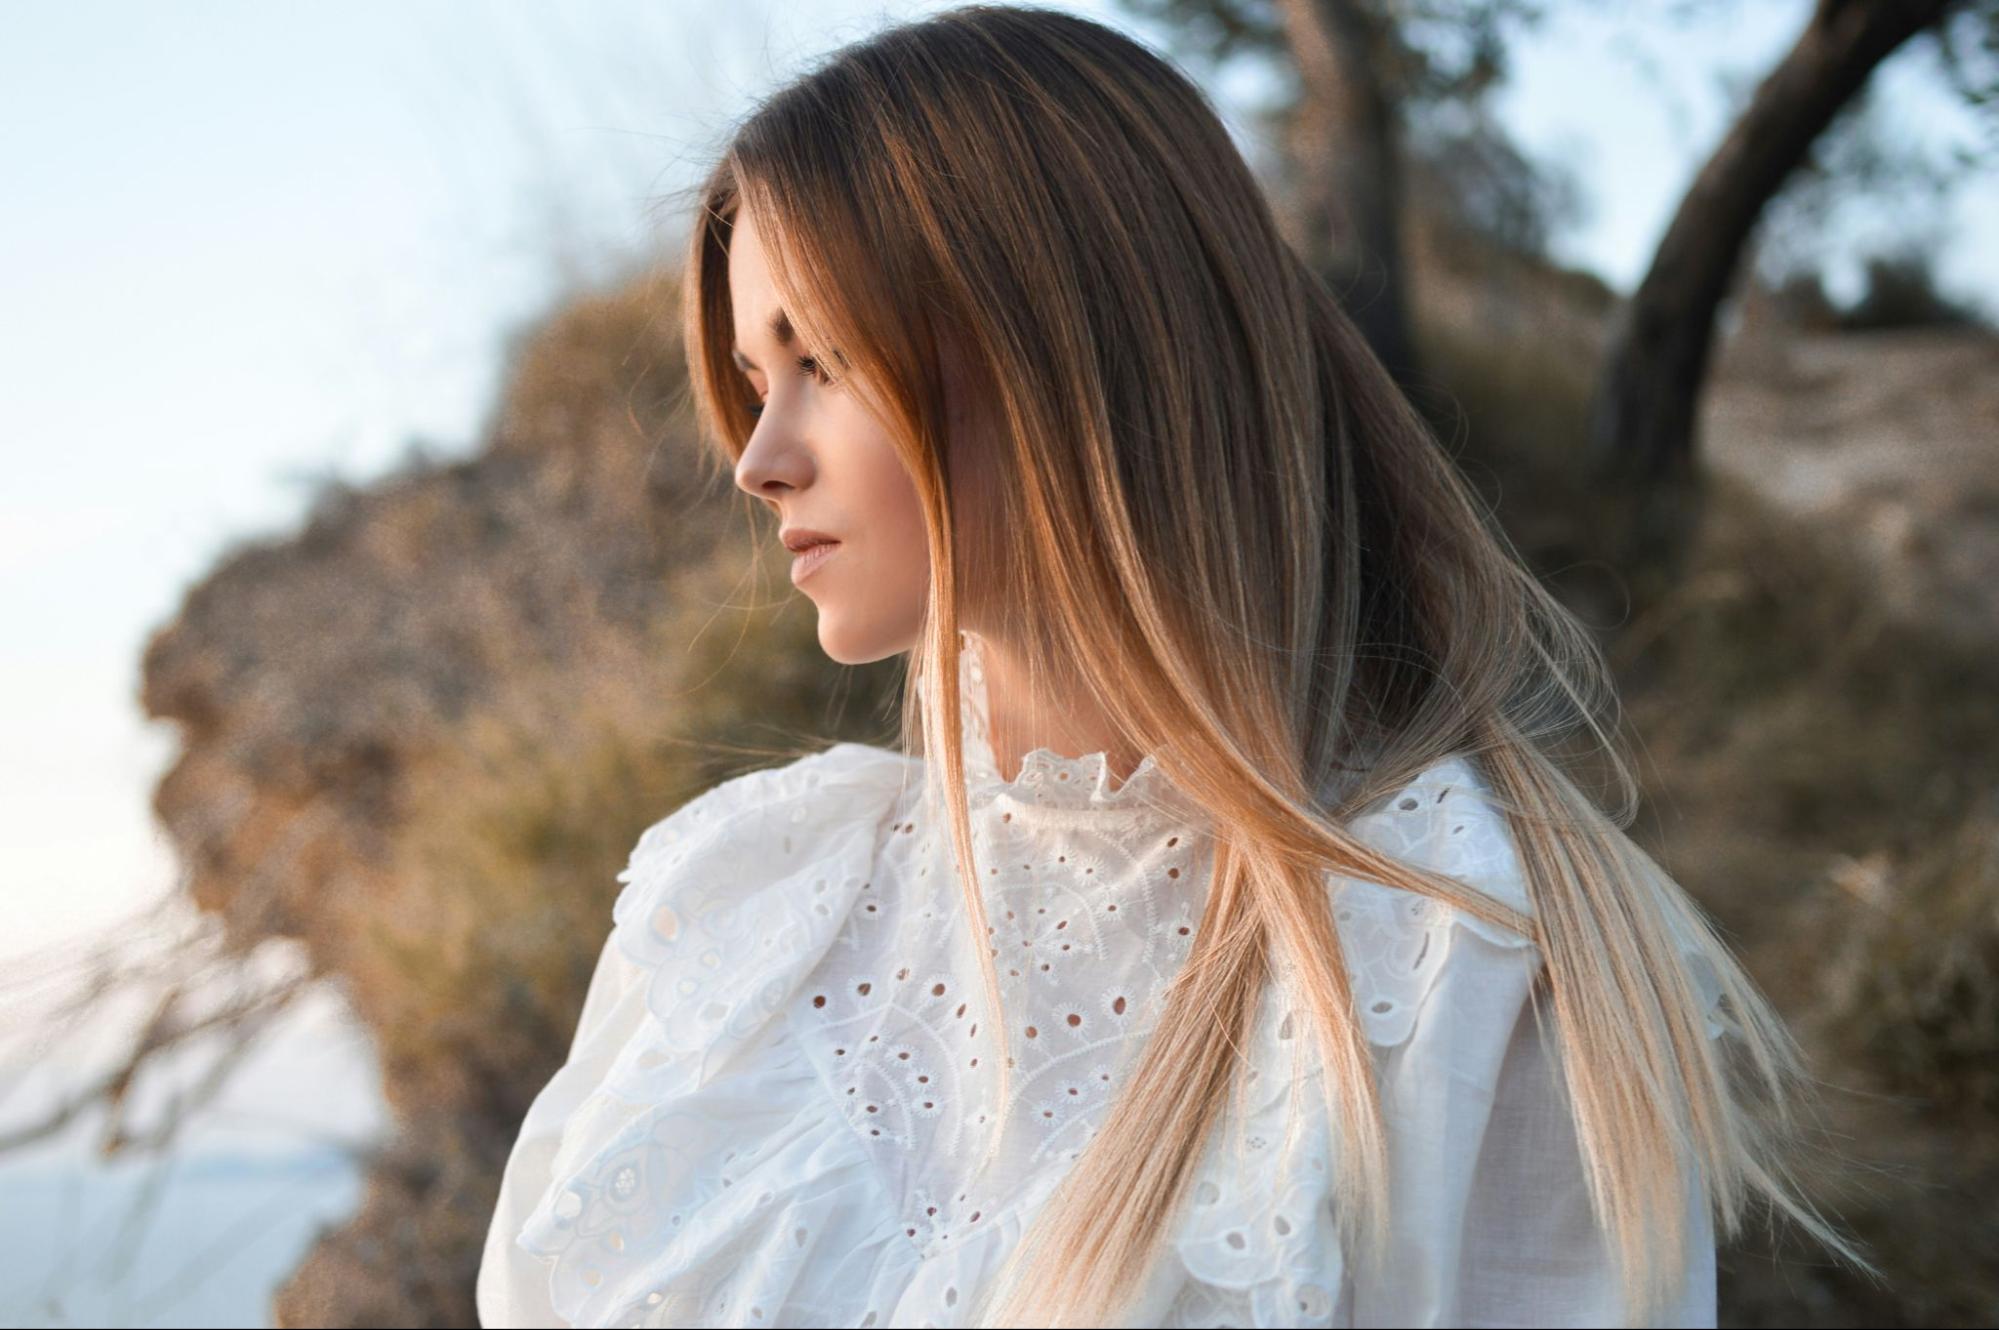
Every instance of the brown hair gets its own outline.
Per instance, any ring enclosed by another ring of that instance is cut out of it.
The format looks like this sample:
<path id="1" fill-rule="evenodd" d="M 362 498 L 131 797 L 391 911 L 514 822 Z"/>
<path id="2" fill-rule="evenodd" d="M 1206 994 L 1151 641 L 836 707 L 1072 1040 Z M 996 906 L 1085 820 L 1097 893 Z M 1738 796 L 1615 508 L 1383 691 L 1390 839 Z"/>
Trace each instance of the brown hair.
<path id="1" fill-rule="evenodd" d="M 1394 884 L 1527 935 L 1540 947 L 1592 1201 L 1620 1256 L 1634 1320 L 1660 1305 L 1684 1259 L 1683 1190 L 1691 1163 L 1731 1237 L 1753 1190 L 1862 1267 L 1872 1269 L 1799 1193 L 1779 1163 L 1814 1089 L 1793 1037 L 1689 897 L 1628 835 L 1636 786 L 1610 735 L 1614 690 L 1594 638 L 1527 570 L 1329 292 L 1281 238 L 1264 195 L 1210 103 L 1171 63 L 1114 29 L 1054 10 L 975 4 L 893 27 L 838 51 L 754 109 L 704 183 L 688 253 L 686 331 L 699 424 L 726 461 L 740 458 L 753 427 L 754 393 L 733 366 L 727 250 L 738 207 L 752 209 L 794 328 L 886 422 L 927 514 L 932 575 L 923 636 L 911 654 L 903 733 L 953 791 L 948 816 L 973 937 L 987 928 L 965 801 L 957 670 L 962 596 L 1008 593 L 992 610 L 1032 676 L 1074 678 L 1129 741 L 1213 817 L 1215 867 L 1195 947 L 1109 1116 L 1009 1260 L 986 1325 L 1106 1324 L 1140 1285 L 1229 1090 L 1259 994 L 1279 953 L 1297 963 L 1339 1130 L 1334 1206 L 1348 1253 L 1378 1263 L 1385 1231 L 1387 1152 L 1376 1086 L 1329 907 L 1329 872 Z M 1381 855 L 1342 828 L 1348 816 L 1453 752 L 1471 755 L 1516 838 L 1534 909 L 1526 918 L 1461 882 Z M 997 449 L 981 504 L 1010 539 L 969 548 L 952 449 Z M 1739 1058 L 1712 1040 L 1683 948 L 1711 966 L 1735 1021 Z M 1608 755 L 1622 803 L 1607 811 L 1572 776 L 1591 752 Z M 985 433 L 946 428 L 952 401 L 976 401 Z M 988 1002 L 1000 1010 L 997 971 L 982 954 Z"/>

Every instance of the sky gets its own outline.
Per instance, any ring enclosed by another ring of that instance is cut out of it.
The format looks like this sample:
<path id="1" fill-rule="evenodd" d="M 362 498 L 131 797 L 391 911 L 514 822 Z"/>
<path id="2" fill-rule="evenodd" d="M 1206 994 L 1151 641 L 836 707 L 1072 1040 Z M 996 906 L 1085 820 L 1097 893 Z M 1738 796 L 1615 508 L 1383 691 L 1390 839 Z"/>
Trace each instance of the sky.
<path id="1" fill-rule="evenodd" d="M 0 752 L 0 960 L 44 956 L 116 921 L 171 917 L 176 867 L 148 812 L 151 789 L 174 755 L 174 732 L 143 720 L 137 702 L 139 655 L 187 590 L 236 542 L 294 530 L 316 476 L 366 484 L 417 443 L 445 457 L 472 449 L 493 399 L 506 336 L 566 293 L 602 280 L 662 239 L 659 199 L 685 184 L 740 109 L 820 50 L 939 4 L 445 3 L 426 0 L 285 7 L 234 0 L 175 6 L 15 0 L 0 21 L 0 173 L 0 446 L 9 465 L 0 494 Z M 1571 167 L 1586 187 L 1587 215 L 1557 252 L 1628 291 L 1687 181 L 1726 123 L 1726 84 L 1764 70 L 1802 26 L 1809 0 L 1693 5 L 1684 25 L 1661 22 L 1666 6 L 1607 3 L 1541 28 L 1519 46 L 1499 115 L 1529 152 Z M 1999 308 L 1999 249 L 1972 219 L 1999 215 L 1999 192 L 1990 180 L 1960 194 L 1939 265 L 1944 288 Z M 259 1073 L 267 1087 L 310 1075 L 341 1083 L 321 1117 L 351 1126 L 374 1091 L 362 1045 L 316 1043 L 312 1072 L 280 1057 Z M 1917 65 L 1898 60 L 1880 74 L 1893 128 L 1912 143 L 1964 132 Z M 1154 38 L 1109 4 L 1064 5 Z M 1850 265 L 1834 290 L 1852 295 Z"/>

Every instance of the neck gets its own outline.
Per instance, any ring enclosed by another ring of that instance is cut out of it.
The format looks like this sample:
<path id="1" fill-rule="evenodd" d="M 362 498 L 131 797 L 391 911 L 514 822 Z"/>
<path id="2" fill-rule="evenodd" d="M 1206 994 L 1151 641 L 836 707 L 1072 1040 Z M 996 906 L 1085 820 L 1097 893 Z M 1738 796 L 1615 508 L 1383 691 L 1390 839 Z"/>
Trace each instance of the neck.
<path id="1" fill-rule="evenodd" d="M 1143 758 L 1120 742 L 1109 719 L 1075 690 L 1056 687 L 1041 679 L 1030 679 L 1018 654 L 999 641 L 980 635 L 978 649 L 983 672 L 989 722 L 988 742 L 1002 780 L 1016 780 L 1026 754 L 1041 747 L 1068 759 L 1099 752 L 1106 753 L 1108 766 L 1120 785 L 1129 779 Z"/>

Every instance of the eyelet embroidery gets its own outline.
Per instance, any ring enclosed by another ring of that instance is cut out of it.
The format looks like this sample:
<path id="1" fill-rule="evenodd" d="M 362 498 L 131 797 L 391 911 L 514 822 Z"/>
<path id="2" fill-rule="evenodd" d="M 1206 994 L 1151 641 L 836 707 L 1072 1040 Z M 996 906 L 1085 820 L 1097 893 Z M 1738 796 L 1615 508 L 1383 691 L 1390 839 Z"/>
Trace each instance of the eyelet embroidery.
<path id="1" fill-rule="evenodd" d="M 538 1218 L 560 1307 L 606 1311 L 598 1324 L 730 1303 L 785 1324 L 786 1306 L 752 1302 L 756 1288 L 706 1290 L 707 1304 L 648 1265 L 616 1305 L 600 1306 L 644 1252 L 670 1251 L 687 1215 L 726 1204 L 773 1212 L 786 1251 L 805 1260 L 824 1221 L 794 1211 L 782 1163 L 705 1154 L 669 1132 L 673 1101 L 767 1050 L 808 1063 L 824 1106 L 892 1203 L 887 1215 L 922 1265 L 1023 1224 L 1096 1132 L 1193 941 L 1211 862 L 1199 823 L 1168 816 L 1170 786 L 1153 767 L 1112 792 L 1088 758 L 1063 781 L 1040 754 L 1016 782 L 971 782 L 974 844 L 1009 1028 L 991 1020 L 957 894 L 951 849 L 916 783 L 895 794 L 863 843 L 829 847 L 830 826 L 784 789 L 823 791 L 835 770 L 803 764 L 722 784 L 640 837 L 615 910 L 621 947 L 646 977 L 652 1018 L 606 1082 L 610 1092 L 662 1107 L 609 1147 L 567 1162 Z M 1324 1324 L 1338 1286 L 1337 1253 L 1325 1253 L 1328 1138 L 1309 1117 L 1302 1131 L 1284 1116 L 1286 1091 L 1312 1050 L 1299 1015 L 1272 987 L 1257 1027 L 1257 1052 L 1247 1080 L 1251 1113 L 1230 1144 L 1249 1165 L 1203 1174 L 1177 1245 L 1192 1275 L 1161 1324 Z M 1406 1038 L 1462 916 L 1448 907 L 1373 883 L 1329 883 L 1363 1027 L 1377 1045 Z M 1464 768 L 1449 764 L 1372 815 L 1371 839 L 1392 854 L 1421 849 L 1427 867 L 1465 872 L 1437 860 L 1435 817 L 1451 818 L 1444 844 L 1453 861 L 1491 876 L 1498 862 L 1455 794 Z M 729 824 L 754 827 L 757 797 L 772 796 L 778 834 L 751 848 Z M 970 1171 L 1004 1122 L 998 1191 Z M 952 1304 L 942 1283 L 921 1292 L 933 1320 Z M 1013 1099 L 995 1105 L 999 1066 L 1012 1066 Z M 982 690 L 967 687 L 968 717 L 983 714 Z M 1129 797 L 1128 816 L 1094 816 Z M 601 1227 L 623 1205 L 635 1219 Z M 822 1156 L 824 1140 L 798 1140 Z"/>

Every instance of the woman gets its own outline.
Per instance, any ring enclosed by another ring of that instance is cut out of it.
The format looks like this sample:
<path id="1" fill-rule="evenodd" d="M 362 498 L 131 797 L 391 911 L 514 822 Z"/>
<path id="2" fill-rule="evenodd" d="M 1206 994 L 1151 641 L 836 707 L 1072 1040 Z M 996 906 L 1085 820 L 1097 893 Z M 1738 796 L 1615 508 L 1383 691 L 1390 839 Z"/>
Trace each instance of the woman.
<path id="1" fill-rule="evenodd" d="M 1731 1235 L 1754 1191 L 1851 1259 L 1858 1255 L 1785 1184 L 1776 1132 L 1742 1106 L 1752 1088 L 1782 1111 L 1810 1090 L 1796 1045 L 1688 896 L 1626 836 L 1634 786 L 1603 733 L 1612 693 L 1592 638 L 1523 568 L 1326 289 L 1299 264 L 1212 107 L 1173 67 L 1112 29 L 1054 11 L 977 5 L 896 27 L 843 50 L 756 109 L 704 185 L 687 265 L 686 335 L 699 419 L 741 488 L 773 513 L 829 657 L 851 664 L 908 654 L 907 753 L 851 743 L 720 784 L 647 830 L 634 849 L 568 1061 L 535 1100 L 509 1163 L 478 1283 L 484 1325 L 1714 1325 L 1715 1216 Z M 1584 795 L 1555 749 L 1595 734 L 1626 796 L 1615 817 Z"/>

